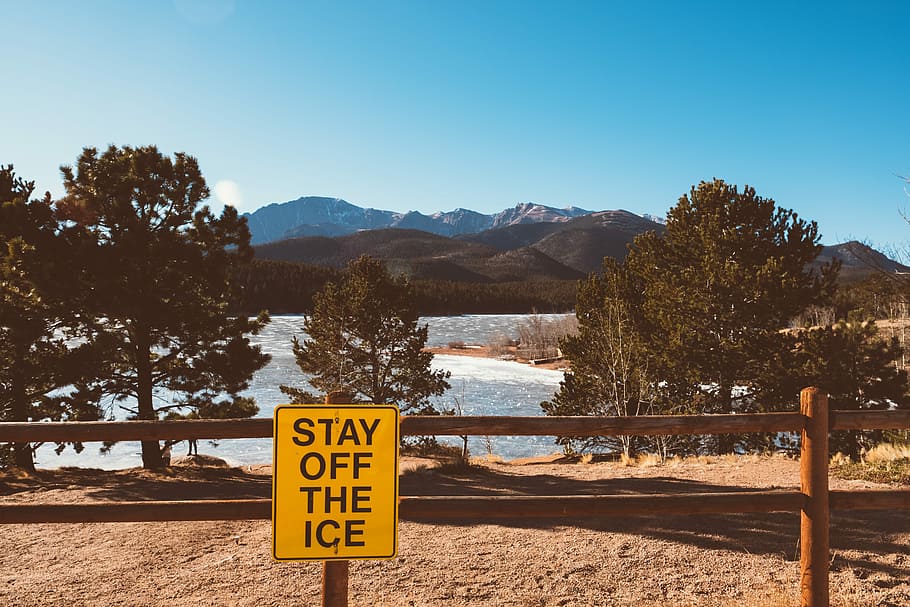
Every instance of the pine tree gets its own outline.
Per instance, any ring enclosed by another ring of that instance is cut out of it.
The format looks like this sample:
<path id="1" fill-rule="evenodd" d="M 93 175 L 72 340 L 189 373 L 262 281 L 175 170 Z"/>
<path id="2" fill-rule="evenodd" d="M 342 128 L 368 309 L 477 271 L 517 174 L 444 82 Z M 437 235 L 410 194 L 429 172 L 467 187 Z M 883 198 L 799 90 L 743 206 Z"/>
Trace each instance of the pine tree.
<path id="1" fill-rule="evenodd" d="M 405 279 L 392 277 L 379 260 L 363 256 L 348 265 L 339 283 L 330 282 L 314 298 L 314 311 L 305 318 L 303 329 L 308 337 L 302 342 L 294 337 L 293 350 L 298 365 L 302 372 L 311 376 L 309 384 L 324 394 L 340 389 L 351 394 L 355 400 L 378 404 L 389 403 L 398 405 L 402 411 L 417 413 L 433 412 L 428 398 L 441 394 L 450 387 L 446 380 L 450 374 L 445 371 L 431 369 L 432 354 L 424 350 L 428 334 L 428 325 L 420 326 L 410 286 Z M 281 386 L 282 390 L 298 402 L 322 402 L 322 398 L 293 387 Z"/>
<path id="2" fill-rule="evenodd" d="M 837 265 L 815 272 L 808 267 L 820 251 L 816 223 L 800 220 L 794 212 L 777 207 L 774 201 L 757 196 L 753 188 L 738 189 L 717 179 L 692 188 L 669 213 L 664 233 L 649 232 L 637 237 L 623 266 L 606 262 L 603 275 L 590 278 L 578 291 L 579 336 L 566 341 L 563 348 L 574 365 L 553 402 L 543 404 L 548 413 L 625 415 L 646 412 L 680 412 L 721 413 L 756 410 L 782 404 L 774 399 L 791 387 L 786 363 L 794 341 L 780 331 L 793 316 L 807 306 L 824 302 L 833 291 Z M 729 451 L 744 437 L 715 437 L 699 445 L 691 441 L 681 447 Z M 630 440 L 622 449 L 630 451 L 635 447 Z"/>
<path id="3" fill-rule="evenodd" d="M 647 233 L 636 238 L 626 264 L 644 283 L 644 313 L 654 325 L 656 341 L 666 366 L 685 378 L 702 394 L 698 401 L 703 413 L 724 413 L 747 410 L 756 405 L 757 380 L 765 374 L 764 362 L 788 346 L 779 332 L 795 314 L 807 306 L 823 302 L 832 293 L 837 266 L 829 266 L 817 273 L 807 267 L 821 251 L 816 222 L 807 222 L 746 186 L 742 191 L 717 179 L 692 188 L 668 214 L 665 234 Z M 733 446 L 728 443 L 720 448 L 726 451 Z"/>
<path id="4" fill-rule="evenodd" d="M 105 371 L 98 379 L 99 387 L 138 419 L 156 420 L 161 412 L 206 412 L 213 416 L 223 407 L 249 414 L 255 411 L 239 393 L 247 388 L 253 373 L 270 359 L 246 337 L 259 331 L 267 321 L 265 314 L 256 319 L 230 316 L 228 305 L 233 295 L 230 268 L 253 257 L 246 222 L 229 206 L 216 218 L 207 206 L 199 206 L 210 194 L 195 158 L 179 152 L 171 159 L 153 147 L 110 147 L 100 155 L 95 148 L 85 148 L 74 167 L 62 166 L 66 195 L 61 204 L 69 218 L 85 226 L 95 241 L 85 260 L 94 294 L 89 304 L 99 321 L 95 341 L 107 357 Z M 163 466 L 158 441 L 142 441 L 143 467 L 152 468 Z M 165 391 L 171 403 L 156 406 L 156 391 Z M 132 398 L 136 406 L 123 403 Z"/>
<path id="5" fill-rule="evenodd" d="M 799 346 L 792 372 L 793 381 L 797 386 L 815 385 L 828 393 L 830 408 L 836 410 L 887 409 L 893 406 L 905 406 L 907 401 L 907 375 L 905 370 L 896 366 L 894 361 L 900 359 L 900 347 L 897 338 L 882 339 L 874 322 L 841 322 L 832 326 L 812 328 L 800 331 L 796 338 Z M 863 449 L 882 441 L 883 431 L 841 431 L 832 433 L 830 443 L 832 454 L 839 451 L 856 458 Z"/>
<path id="6" fill-rule="evenodd" d="M 675 403 L 686 402 L 684 396 L 673 391 L 683 386 L 669 380 L 669 370 L 660 368 L 661 360 L 650 347 L 652 329 L 643 314 L 642 286 L 639 280 L 617 261 L 605 257 L 602 273 L 592 275 L 578 286 L 576 313 L 578 321 L 578 332 L 563 339 L 559 344 L 563 354 L 573 363 L 552 400 L 540 404 L 547 415 L 577 415 L 622 416 L 680 413 Z M 671 441 L 664 437 L 620 436 L 588 439 L 561 437 L 558 442 L 575 450 L 604 447 L 633 457 L 640 449 L 656 449 L 665 455 Z"/>
<path id="7" fill-rule="evenodd" d="M 72 420 L 98 419 L 100 415 L 96 394 L 86 389 L 82 377 L 91 362 L 88 345 L 69 347 L 66 337 L 74 337 L 79 321 L 78 275 L 69 264 L 74 248 L 71 238 L 76 233 L 61 229 L 49 196 L 31 201 L 35 185 L 16 176 L 12 166 L 0 167 L 0 419 L 5 421 Z M 34 451 L 38 445 L 25 443 L 5 447 L 0 454 L 0 459 L 28 471 L 34 471 Z M 76 449 L 81 450 L 81 444 L 73 443 Z"/>

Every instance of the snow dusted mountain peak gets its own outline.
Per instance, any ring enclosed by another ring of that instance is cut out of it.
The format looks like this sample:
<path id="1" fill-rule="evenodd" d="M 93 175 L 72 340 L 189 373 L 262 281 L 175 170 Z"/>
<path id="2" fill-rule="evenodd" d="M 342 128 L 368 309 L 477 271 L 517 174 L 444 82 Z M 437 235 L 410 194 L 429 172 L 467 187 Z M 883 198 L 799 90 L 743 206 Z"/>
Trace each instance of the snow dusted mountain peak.
<path id="1" fill-rule="evenodd" d="M 641 215 L 641 217 L 648 220 L 662 225 L 666 225 L 666 216 L 658 216 L 646 213 Z"/>
<path id="2" fill-rule="evenodd" d="M 517 204 L 514 208 L 505 210 L 494 216 L 492 228 L 521 224 L 548 222 L 564 222 L 581 215 L 589 214 L 589 211 L 572 207 L 564 209 L 559 209 L 535 203 L 527 202 Z"/>
<path id="3" fill-rule="evenodd" d="M 337 236 L 364 230 L 387 228 L 415 229 L 446 236 L 480 233 L 486 230 L 514 225 L 551 222 L 564 223 L 576 217 L 591 215 L 591 211 L 573 206 L 558 208 L 531 202 L 523 202 L 490 216 L 462 207 L 446 212 L 437 212 L 427 216 L 414 210 L 405 213 L 358 207 L 340 198 L 308 196 L 283 203 L 272 203 L 246 215 L 254 245 L 289 238 L 304 236 Z"/>

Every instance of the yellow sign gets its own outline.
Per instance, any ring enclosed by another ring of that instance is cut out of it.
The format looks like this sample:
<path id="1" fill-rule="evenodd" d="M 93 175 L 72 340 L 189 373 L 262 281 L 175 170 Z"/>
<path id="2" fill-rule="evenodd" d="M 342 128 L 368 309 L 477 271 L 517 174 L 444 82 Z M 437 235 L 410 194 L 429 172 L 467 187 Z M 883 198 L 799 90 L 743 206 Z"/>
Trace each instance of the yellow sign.
<path id="1" fill-rule="evenodd" d="M 336 560 L 393 558 L 397 552 L 399 411 L 392 405 L 327 405 L 281 405 L 274 412 L 272 520 L 273 524 L 273 557 L 277 560 Z"/>

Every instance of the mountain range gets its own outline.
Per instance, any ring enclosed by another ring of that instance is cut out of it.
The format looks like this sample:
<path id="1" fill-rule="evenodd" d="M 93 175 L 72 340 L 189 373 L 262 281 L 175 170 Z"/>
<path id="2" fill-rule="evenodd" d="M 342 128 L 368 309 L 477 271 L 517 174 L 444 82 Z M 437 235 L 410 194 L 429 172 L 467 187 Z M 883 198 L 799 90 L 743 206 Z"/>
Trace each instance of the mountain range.
<path id="1" fill-rule="evenodd" d="M 624 210 L 588 211 L 574 207 L 561 209 L 526 203 L 493 215 L 485 215 L 465 209 L 427 215 L 414 212 L 404 214 L 361 208 L 339 199 L 308 197 L 280 205 L 269 205 L 247 216 L 256 244 L 256 257 L 263 259 L 290 261 L 339 268 L 362 254 L 383 259 L 393 272 L 406 274 L 414 279 L 430 279 L 460 282 L 506 282 L 532 280 L 576 280 L 600 269 L 604 257 L 622 259 L 635 236 L 649 230 L 663 231 L 663 223 Z M 814 264 L 819 265 L 834 258 L 841 260 L 843 280 L 855 280 L 868 276 L 877 267 L 891 271 L 909 270 L 864 244 L 854 241 L 825 247 Z"/>
<path id="2" fill-rule="evenodd" d="M 592 212 L 575 207 L 560 209 L 532 203 L 523 203 L 489 216 L 463 208 L 426 215 L 416 211 L 404 213 L 360 207 L 338 198 L 318 197 L 310 196 L 287 202 L 270 204 L 246 215 L 251 234 L 251 243 L 255 245 L 290 238 L 310 236 L 339 236 L 359 231 L 388 228 L 413 229 L 444 236 L 476 233 L 507 226 L 532 223 L 564 222 Z"/>

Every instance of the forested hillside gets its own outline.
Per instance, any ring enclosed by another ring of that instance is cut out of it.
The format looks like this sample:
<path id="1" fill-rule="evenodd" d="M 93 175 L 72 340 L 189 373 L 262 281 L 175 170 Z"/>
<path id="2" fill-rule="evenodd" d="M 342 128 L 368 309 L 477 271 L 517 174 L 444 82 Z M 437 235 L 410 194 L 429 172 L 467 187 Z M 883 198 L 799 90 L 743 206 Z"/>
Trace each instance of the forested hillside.
<path id="1" fill-rule="evenodd" d="M 465 282 L 509 282 L 529 280 L 575 280 L 583 277 L 584 273 L 559 262 L 533 247 L 503 250 L 484 244 L 463 241 L 416 230 L 384 229 L 359 232 L 334 238 L 310 237 L 289 239 L 256 247 L 256 256 L 260 259 L 300 262 L 339 269 L 358 257 L 365 255 L 383 260 L 392 271 L 406 275 L 413 280 L 441 280 Z"/>
<path id="2" fill-rule="evenodd" d="M 351 261 L 364 254 L 382 260 L 393 274 L 405 275 L 419 287 L 421 313 L 525 313 L 535 309 L 542 311 L 565 311 L 574 309 L 574 285 L 589 274 L 601 271 L 604 258 L 623 261 L 635 236 L 650 231 L 662 234 L 665 226 L 625 211 L 607 211 L 582 216 L 568 221 L 517 224 L 453 238 L 411 229 L 387 229 L 367 230 L 336 237 L 313 236 L 283 240 L 255 247 L 256 260 L 252 266 L 239 269 L 237 278 L 244 287 L 243 296 L 233 304 L 249 314 L 264 308 L 276 314 L 308 311 L 313 293 Z M 863 283 L 880 271 L 891 273 L 907 272 L 908 268 L 856 241 L 824 247 L 812 266 L 817 269 L 836 258 L 841 264 L 838 280 L 841 285 Z M 840 292 L 837 305 L 839 318 L 859 309 L 871 310 L 875 305 L 866 301 L 867 288 L 860 286 L 854 295 L 852 288 Z"/>
<path id="3" fill-rule="evenodd" d="M 416 305 L 420 315 L 449 315 L 475 313 L 528 313 L 535 310 L 542 312 L 566 312 L 574 309 L 576 280 L 520 281 L 497 283 L 449 280 L 414 280 L 413 284 L 417 301 Z M 234 270 L 234 276 L 241 294 L 232 303 L 233 310 L 251 315 L 267 309 L 271 314 L 306 313 L 312 309 L 312 298 L 327 282 L 338 280 L 340 270 L 306 264 L 266 260 L 255 260 Z"/>

